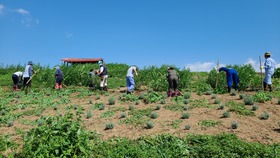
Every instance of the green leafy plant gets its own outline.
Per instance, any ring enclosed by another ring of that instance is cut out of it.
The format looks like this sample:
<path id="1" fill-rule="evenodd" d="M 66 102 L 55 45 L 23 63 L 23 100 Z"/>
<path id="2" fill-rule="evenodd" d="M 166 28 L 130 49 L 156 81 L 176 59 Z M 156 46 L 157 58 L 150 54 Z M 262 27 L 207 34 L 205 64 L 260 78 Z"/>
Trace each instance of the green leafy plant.
<path id="1" fill-rule="evenodd" d="M 88 111 L 86 114 L 86 118 L 88 119 L 92 117 L 93 115 L 91 111 Z"/>
<path id="2" fill-rule="evenodd" d="M 126 118 L 126 116 L 127 116 L 125 112 L 122 112 L 120 116 L 120 118 Z"/>
<path id="3" fill-rule="evenodd" d="M 257 105 L 253 105 L 252 107 L 252 111 L 256 111 L 258 108 L 258 106 Z"/>
<path id="4" fill-rule="evenodd" d="M 229 118 L 230 117 L 230 113 L 228 112 L 224 112 L 222 116 L 224 118 Z"/>

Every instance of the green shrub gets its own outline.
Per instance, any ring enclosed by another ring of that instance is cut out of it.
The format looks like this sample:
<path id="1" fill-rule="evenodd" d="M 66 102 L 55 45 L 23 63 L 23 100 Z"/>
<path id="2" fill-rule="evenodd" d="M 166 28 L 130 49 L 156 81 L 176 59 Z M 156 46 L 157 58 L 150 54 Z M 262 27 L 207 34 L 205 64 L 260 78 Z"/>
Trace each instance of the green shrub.
<path id="1" fill-rule="evenodd" d="M 116 101 L 117 100 L 113 97 L 109 97 L 108 99 L 109 105 L 114 105 Z"/>
<path id="2" fill-rule="evenodd" d="M 105 128 L 105 130 L 109 130 L 114 128 L 115 125 L 112 123 L 106 123 Z"/>
<path id="3" fill-rule="evenodd" d="M 245 105 L 253 105 L 254 103 L 253 98 L 250 96 L 248 96 L 243 99 Z"/>
<path id="4" fill-rule="evenodd" d="M 132 105 L 129 105 L 129 110 L 132 111 L 136 108 Z"/>
<path id="5" fill-rule="evenodd" d="M 218 108 L 219 110 L 223 110 L 225 106 L 224 104 L 220 104 Z"/>
<path id="6" fill-rule="evenodd" d="M 184 99 L 183 103 L 185 104 L 189 104 L 190 102 L 190 100 L 188 99 Z"/>
<path id="7" fill-rule="evenodd" d="M 124 112 L 122 112 L 120 116 L 120 118 L 126 118 L 126 113 Z"/>
<path id="8" fill-rule="evenodd" d="M 14 121 L 12 119 L 8 119 L 10 120 L 7 120 L 7 125 L 8 127 L 12 127 L 14 125 Z"/>
<path id="9" fill-rule="evenodd" d="M 149 120 L 146 124 L 146 128 L 148 129 L 152 129 L 154 127 L 154 123 L 150 121 Z"/>
<path id="10" fill-rule="evenodd" d="M 215 99 L 214 102 L 214 104 L 220 104 L 221 102 L 221 100 L 217 99 Z"/>
<path id="11" fill-rule="evenodd" d="M 157 105 L 155 109 L 156 110 L 160 110 L 161 109 L 161 105 Z"/>
<path id="12" fill-rule="evenodd" d="M 190 99 L 191 93 L 189 92 L 185 92 L 184 95 L 184 99 Z"/>
<path id="13" fill-rule="evenodd" d="M 232 130 L 233 129 L 237 129 L 238 127 L 238 123 L 236 122 L 232 122 L 231 125 Z"/>
<path id="14" fill-rule="evenodd" d="M 185 127 L 185 130 L 190 130 L 191 126 L 192 125 L 187 124 Z"/>
<path id="15" fill-rule="evenodd" d="M 239 99 L 244 99 L 246 96 L 246 94 L 240 94 L 239 97 Z"/>
<path id="16" fill-rule="evenodd" d="M 222 117 L 225 118 L 229 118 L 230 117 L 230 113 L 228 112 L 224 112 Z"/>
<path id="17" fill-rule="evenodd" d="M 217 97 L 216 93 L 215 95 L 214 93 L 211 97 L 212 99 L 216 99 Z"/>
<path id="18" fill-rule="evenodd" d="M 161 104 L 165 104 L 166 102 L 166 100 L 165 99 L 161 99 L 160 102 Z"/>
<path id="19" fill-rule="evenodd" d="M 150 115 L 150 118 L 154 119 L 158 118 L 158 113 L 154 112 L 153 111 Z"/>
<path id="20" fill-rule="evenodd" d="M 91 111 L 88 111 L 86 114 L 86 118 L 88 119 L 92 117 L 93 115 Z"/>
<path id="21" fill-rule="evenodd" d="M 183 119 L 187 119 L 191 116 L 190 115 L 189 113 L 182 113 L 182 114 L 181 118 Z"/>
<path id="22" fill-rule="evenodd" d="M 265 113 L 261 114 L 259 118 L 262 120 L 267 120 L 270 116 L 266 111 Z"/>
<path id="23" fill-rule="evenodd" d="M 258 108 L 258 106 L 254 105 L 252 107 L 252 111 L 256 111 Z"/>

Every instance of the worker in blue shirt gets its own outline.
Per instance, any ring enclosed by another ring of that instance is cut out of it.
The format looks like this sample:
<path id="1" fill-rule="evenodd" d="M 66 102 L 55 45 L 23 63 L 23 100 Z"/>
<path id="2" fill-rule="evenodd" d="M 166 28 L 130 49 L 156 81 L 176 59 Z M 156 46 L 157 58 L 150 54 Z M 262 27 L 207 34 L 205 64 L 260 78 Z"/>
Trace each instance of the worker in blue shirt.
<path id="1" fill-rule="evenodd" d="M 220 69 L 219 67 L 219 72 L 224 71 L 226 72 L 227 79 L 228 93 L 232 92 L 231 91 L 232 85 L 234 82 L 234 88 L 237 92 L 238 89 L 238 86 L 239 82 L 238 73 L 235 69 L 231 68 L 221 67 Z"/>

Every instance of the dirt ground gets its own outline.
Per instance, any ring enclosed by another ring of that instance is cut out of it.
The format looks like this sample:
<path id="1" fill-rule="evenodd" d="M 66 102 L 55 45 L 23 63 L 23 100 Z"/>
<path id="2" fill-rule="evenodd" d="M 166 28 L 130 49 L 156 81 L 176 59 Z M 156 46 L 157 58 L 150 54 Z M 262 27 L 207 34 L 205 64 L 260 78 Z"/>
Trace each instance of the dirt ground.
<path id="1" fill-rule="evenodd" d="M 102 95 L 97 101 L 94 95 L 81 98 L 75 97 L 79 94 L 72 94 L 70 99 L 71 101 L 71 105 L 78 105 L 84 107 L 83 122 L 85 129 L 95 131 L 101 135 L 104 140 L 115 137 L 125 137 L 131 139 L 136 139 L 142 136 L 150 136 L 159 134 L 168 133 L 181 137 L 183 137 L 189 134 L 207 134 L 212 135 L 224 133 L 233 133 L 243 140 L 251 142 L 257 142 L 267 144 L 280 143 L 280 105 L 277 104 L 279 98 L 274 98 L 270 101 L 263 103 L 255 103 L 259 108 L 255 112 L 255 116 L 242 116 L 230 111 L 230 118 L 223 118 L 222 116 L 225 111 L 228 110 L 226 106 L 222 111 L 218 109 L 219 104 L 214 104 L 214 100 L 211 95 L 198 95 L 194 93 L 191 94 L 190 100 L 206 100 L 212 108 L 195 108 L 184 111 L 172 111 L 165 108 L 165 106 L 169 106 L 175 104 L 174 100 L 167 98 L 165 104 L 156 103 L 148 104 L 144 104 L 141 100 L 137 106 L 132 102 L 122 102 L 116 98 L 124 93 L 122 91 L 109 91 L 110 95 Z M 135 110 L 151 108 L 154 109 L 157 105 L 161 105 L 161 110 L 155 110 L 158 114 L 158 118 L 152 120 L 155 126 L 151 129 L 147 129 L 145 124 L 138 126 L 122 123 L 122 120 L 131 117 L 129 114 L 129 106 L 134 104 Z M 30 122 L 39 118 L 41 116 L 30 115 L 32 116 L 25 116 L 22 118 L 15 121 L 12 127 L 1 126 L 0 133 L 11 134 L 16 142 L 22 142 L 21 138 L 19 134 L 17 134 L 17 129 L 25 130 L 26 131 L 37 126 L 28 124 Z M 239 94 L 232 96 L 228 94 L 221 95 L 217 95 L 217 99 L 221 100 L 222 104 L 231 101 L 242 103 L 244 101 L 239 99 Z M 47 109 L 40 115 L 49 116 L 63 114 L 67 105 L 63 107 L 58 107 L 58 111 L 52 108 Z M 101 114 L 113 108 L 122 108 L 127 115 L 126 118 L 120 118 L 122 111 L 120 110 L 116 111 L 112 117 L 101 117 Z M 215 126 L 205 127 L 199 123 L 204 120 L 211 120 L 220 123 Z M 96 102 L 101 103 L 106 103 L 106 107 L 104 110 L 92 109 L 91 108 Z M 270 118 L 266 120 L 262 120 L 258 117 L 265 112 L 269 113 Z M 113 105 L 108 105 L 108 97 L 115 97 L 117 102 Z M 114 123 L 114 128 L 109 130 L 105 130 L 105 125 L 108 123 Z M 190 117 L 187 119 L 181 119 L 182 112 L 190 113 Z M 93 115 L 91 118 L 87 119 L 85 116 L 88 110 L 91 110 Z M 238 129 L 232 129 L 231 127 L 232 122 L 238 122 Z M 253 94 L 257 92 L 238 92 L 241 94 Z M 192 127 L 188 130 L 184 129 L 186 125 L 190 125 Z M 252 109 L 252 105 L 246 106 L 246 108 Z M 93 100 L 90 105 L 89 100 Z M 175 122 L 179 122 L 176 127 Z M 134 93 L 135 96 L 138 93 Z"/>

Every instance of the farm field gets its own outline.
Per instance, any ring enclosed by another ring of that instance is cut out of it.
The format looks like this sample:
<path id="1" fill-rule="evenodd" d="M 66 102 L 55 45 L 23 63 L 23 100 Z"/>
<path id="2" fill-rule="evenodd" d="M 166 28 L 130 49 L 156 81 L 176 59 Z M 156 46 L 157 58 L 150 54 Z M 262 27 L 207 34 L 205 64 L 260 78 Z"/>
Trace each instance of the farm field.
<path id="1" fill-rule="evenodd" d="M 239 138 L 247 142 L 255 142 L 263 144 L 279 144 L 280 124 L 280 106 L 277 98 L 273 98 L 269 101 L 262 103 L 254 103 L 254 105 L 244 105 L 243 99 L 240 99 L 240 94 L 253 95 L 257 92 L 240 92 L 236 95 L 224 94 L 219 95 L 215 94 L 207 94 L 199 95 L 195 93 L 186 92 L 184 96 L 180 96 L 171 98 L 166 98 L 164 93 L 149 92 L 144 90 L 137 91 L 132 95 L 128 95 L 123 92 L 125 88 L 121 88 L 114 90 L 110 89 L 108 92 L 92 91 L 85 87 L 69 87 L 59 91 L 48 89 L 37 92 L 33 92 L 27 95 L 20 91 L 7 93 L 5 98 L 1 98 L 1 103 L 10 108 L 7 111 L 1 110 L 1 126 L 0 131 L 1 135 L 9 135 L 13 141 L 19 145 L 24 143 L 19 133 L 23 133 L 39 126 L 41 120 L 43 125 L 43 118 L 58 116 L 63 116 L 71 112 L 75 117 L 80 116 L 82 126 L 89 131 L 93 131 L 100 136 L 102 140 L 108 140 L 114 138 L 128 138 L 133 140 L 148 136 L 154 136 L 162 134 L 170 134 L 179 137 L 184 137 L 188 135 L 216 135 L 225 133 L 234 134 Z M 234 128 L 232 124 L 237 124 L 238 127 Z M 254 106 L 259 108 L 253 110 Z M 144 99 L 148 96 L 148 100 Z"/>
<path id="2" fill-rule="evenodd" d="M 273 79 L 275 92 L 264 92 L 259 88 L 260 75 L 258 75 L 247 66 L 238 67 L 240 76 L 239 92 L 225 93 L 225 76 L 221 73 L 217 75 L 215 71 L 208 73 L 193 73 L 186 70 L 178 71 L 182 77 L 180 84 L 181 96 L 167 98 L 166 91 L 166 80 L 162 77 L 157 77 L 166 71 L 167 65 L 160 67 L 149 67 L 139 71 L 139 75 L 136 79 L 136 89 L 132 95 L 126 93 L 125 80 L 121 78 L 126 74 L 127 65 L 112 64 L 107 66 L 111 69 L 115 68 L 109 79 L 109 91 L 101 91 L 97 89 L 88 89 L 86 81 L 80 82 L 79 78 L 86 78 L 85 70 L 90 69 L 91 65 L 72 67 L 62 67 L 66 75 L 64 89 L 56 90 L 51 86 L 52 80 L 46 76 L 54 70 L 42 67 L 40 72 L 34 79 L 34 85 L 31 92 L 27 94 L 23 91 L 11 91 L 10 82 L 2 82 L 0 89 L 0 157 L 130 157 L 278 157 L 280 152 L 280 107 L 279 78 Z M 10 76 L 6 68 L 1 70 L 2 77 L 7 81 Z M 212 88 L 217 76 L 219 80 L 217 87 Z M 95 79 L 95 84 L 99 81 Z"/>

